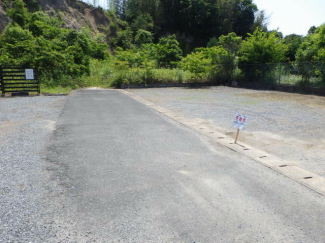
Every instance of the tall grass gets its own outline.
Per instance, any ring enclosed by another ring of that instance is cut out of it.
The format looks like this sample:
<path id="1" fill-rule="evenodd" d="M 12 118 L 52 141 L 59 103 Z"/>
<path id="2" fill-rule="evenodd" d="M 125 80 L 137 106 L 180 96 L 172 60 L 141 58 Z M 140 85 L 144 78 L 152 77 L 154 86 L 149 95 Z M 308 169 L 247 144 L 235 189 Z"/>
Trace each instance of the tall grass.
<path id="1" fill-rule="evenodd" d="M 179 69 L 162 69 L 141 67 L 135 68 L 130 68 L 122 63 L 117 64 L 113 58 L 105 60 L 92 59 L 90 62 L 90 74 L 81 76 L 70 81 L 75 85 L 67 87 L 64 86 L 56 88 L 57 91 L 67 92 L 72 89 L 78 88 L 91 87 L 114 88 L 118 88 L 122 85 L 128 85 L 133 84 L 137 85 L 160 84 L 174 84 L 178 83 L 203 82 L 211 81 L 212 79 L 208 73 L 199 78 L 190 72 Z M 48 92 L 54 91 L 53 86 L 52 88 L 44 87 Z"/>
<path id="2" fill-rule="evenodd" d="M 77 85 L 80 87 L 101 87 L 105 88 L 109 87 L 110 81 L 113 75 L 114 71 L 114 69 L 113 64 L 111 60 L 105 60 L 101 61 L 96 59 L 92 59 L 90 62 L 90 74 L 88 75 L 84 75 L 77 80 Z"/>
<path id="3" fill-rule="evenodd" d="M 142 85 L 146 85 L 154 83 L 155 84 L 163 84 L 167 83 L 171 84 L 175 83 L 183 83 L 196 81 L 193 74 L 187 71 L 176 69 L 154 69 L 148 70 L 140 68 L 132 68 L 125 70 L 116 70 L 113 75 L 110 85 L 112 87 L 118 87 L 121 85 L 128 85 L 133 84 Z"/>
<path id="4" fill-rule="evenodd" d="M 90 63 L 90 74 L 83 76 L 76 81 L 78 87 L 90 87 L 117 88 L 123 85 L 128 85 L 132 84 L 141 85 L 145 85 L 153 83 L 157 84 L 172 83 L 204 82 L 208 80 L 208 75 L 201 79 L 197 79 L 194 74 L 188 71 L 184 71 L 179 69 L 163 69 L 137 68 L 129 68 L 125 66 L 121 67 L 121 65 L 116 65 L 113 59 L 101 61 L 93 59 Z"/>

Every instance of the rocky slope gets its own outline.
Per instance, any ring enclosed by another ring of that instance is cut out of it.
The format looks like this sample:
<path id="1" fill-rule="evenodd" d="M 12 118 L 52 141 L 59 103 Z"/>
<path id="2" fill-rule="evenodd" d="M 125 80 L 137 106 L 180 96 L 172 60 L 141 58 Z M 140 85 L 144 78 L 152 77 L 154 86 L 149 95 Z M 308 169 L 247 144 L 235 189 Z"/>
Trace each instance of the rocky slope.
<path id="1" fill-rule="evenodd" d="M 38 0 L 38 4 L 39 4 L 42 10 L 47 12 L 53 16 L 61 15 L 65 23 L 65 27 L 70 28 L 79 29 L 83 26 L 88 26 L 94 31 L 102 31 L 103 27 L 107 27 L 112 20 L 106 15 L 102 9 L 93 7 L 88 5 L 83 2 L 76 0 Z M 9 4 L 14 1 L 0 0 L 0 34 L 11 20 L 6 16 L 6 9 Z"/>

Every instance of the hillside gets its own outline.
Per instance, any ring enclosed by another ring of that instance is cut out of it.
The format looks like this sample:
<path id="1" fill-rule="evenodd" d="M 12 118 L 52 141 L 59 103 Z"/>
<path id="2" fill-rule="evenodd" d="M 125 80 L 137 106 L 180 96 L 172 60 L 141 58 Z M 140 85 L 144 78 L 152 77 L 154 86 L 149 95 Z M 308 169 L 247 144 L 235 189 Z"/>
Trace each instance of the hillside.
<path id="1" fill-rule="evenodd" d="M 101 33 L 105 27 L 108 27 L 111 21 L 114 21 L 107 16 L 103 10 L 99 8 L 95 8 L 77 0 L 37 0 L 36 7 L 42 10 L 48 12 L 52 16 L 60 16 L 64 21 L 66 28 L 75 29 L 79 29 L 83 26 L 88 26 L 92 31 L 96 32 L 100 31 Z M 8 1 L 0 0 L 0 33 L 2 32 L 10 20 L 6 15 L 6 11 L 11 5 L 13 1 Z M 27 3 L 32 1 L 26 0 L 27 7 L 32 6 Z"/>

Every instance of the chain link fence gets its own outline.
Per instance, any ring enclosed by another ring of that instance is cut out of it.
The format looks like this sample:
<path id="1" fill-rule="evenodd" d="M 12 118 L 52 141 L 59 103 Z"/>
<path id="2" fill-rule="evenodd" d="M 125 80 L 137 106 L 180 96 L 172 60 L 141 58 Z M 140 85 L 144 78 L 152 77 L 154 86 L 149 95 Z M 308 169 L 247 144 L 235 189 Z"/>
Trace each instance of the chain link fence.
<path id="1" fill-rule="evenodd" d="M 241 68 L 241 73 L 236 77 L 236 81 L 247 83 L 253 82 L 274 85 L 289 85 L 293 86 L 314 87 L 325 87 L 325 62 L 305 62 L 303 63 L 287 63 L 265 64 L 257 64 L 243 65 Z"/>

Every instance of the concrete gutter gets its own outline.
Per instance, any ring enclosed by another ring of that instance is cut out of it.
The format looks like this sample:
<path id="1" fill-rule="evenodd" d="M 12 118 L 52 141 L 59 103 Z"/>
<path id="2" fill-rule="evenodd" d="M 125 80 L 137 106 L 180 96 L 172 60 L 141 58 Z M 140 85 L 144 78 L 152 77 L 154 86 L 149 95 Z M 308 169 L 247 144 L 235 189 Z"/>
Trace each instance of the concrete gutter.
<path id="1" fill-rule="evenodd" d="M 176 113 L 155 104 L 134 94 L 124 90 L 118 90 L 122 93 L 145 105 L 177 122 L 193 130 L 206 137 L 207 137 L 231 150 L 243 155 L 271 169 L 276 171 L 289 178 L 311 189 L 320 194 L 325 196 L 325 178 L 297 166 L 287 161 L 272 155 L 264 151 L 255 148 L 251 146 L 240 142 L 241 143 L 234 144 L 234 138 L 228 136 L 217 131 L 217 128 L 212 125 L 207 123 L 200 119 L 190 119 L 183 117 Z"/>

